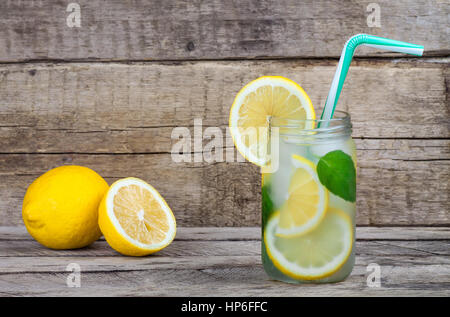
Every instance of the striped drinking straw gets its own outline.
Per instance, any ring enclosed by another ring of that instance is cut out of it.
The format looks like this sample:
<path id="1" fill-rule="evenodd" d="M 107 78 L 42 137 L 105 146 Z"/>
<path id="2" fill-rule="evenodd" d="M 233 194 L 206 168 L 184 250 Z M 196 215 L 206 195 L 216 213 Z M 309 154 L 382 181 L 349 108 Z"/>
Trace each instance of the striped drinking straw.
<path id="1" fill-rule="evenodd" d="M 336 70 L 326 102 L 326 103 L 321 116 L 321 120 L 330 120 L 333 116 L 337 103 L 339 97 L 355 50 L 360 45 L 364 45 L 380 49 L 396 52 L 404 53 L 418 56 L 422 56 L 424 48 L 423 46 L 389 39 L 365 34 L 358 34 L 350 38 L 346 43 L 342 51 L 338 66 Z M 325 127 L 328 126 L 328 123 L 324 123 Z M 320 122 L 318 127 L 321 127 Z"/>

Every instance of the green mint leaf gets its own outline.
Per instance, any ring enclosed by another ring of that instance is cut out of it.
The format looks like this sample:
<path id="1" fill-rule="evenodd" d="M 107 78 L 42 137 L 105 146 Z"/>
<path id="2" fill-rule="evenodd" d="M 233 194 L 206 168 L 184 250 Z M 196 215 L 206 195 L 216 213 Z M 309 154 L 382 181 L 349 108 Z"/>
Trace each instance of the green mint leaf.
<path id="1" fill-rule="evenodd" d="M 317 165 L 317 172 L 321 183 L 331 192 L 347 201 L 354 202 L 356 201 L 356 172 L 352 157 L 340 150 L 336 150 L 328 153 L 320 159 Z"/>
<path id="2" fill-rule="evenodd" d="M 270 217 L 274 211 L 274 205 L 270 197 L 270 189 L 269 185 L 264 185 L 261 190 L 262 202 L 262 224 L 264 229 L 265 227 L 267 222 Z"/>

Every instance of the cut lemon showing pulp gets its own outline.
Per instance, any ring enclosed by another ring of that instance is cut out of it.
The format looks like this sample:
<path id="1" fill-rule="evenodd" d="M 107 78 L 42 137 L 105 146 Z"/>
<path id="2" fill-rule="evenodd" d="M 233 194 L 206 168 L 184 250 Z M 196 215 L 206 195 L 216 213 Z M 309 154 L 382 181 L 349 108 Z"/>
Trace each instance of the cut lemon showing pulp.
<path id="1" fill-rule="evenodd" d="M 311 100 L 302 88 L 296 83 L 286 78 L 279 76 L 265 76 L 252 81 L 240 90 L 235 99 L 230 111 L 229 125 L 231 134 L 236 147 L 241 154 L 249 161 L 260 166 L 266 165 L 270 160 L 267 149 L 269 140 L 268 136 L 269 118 L 273 116 L 278 118 L 296 120 L 315 119 L 315 114 Z"/>
<path id="2" fill-rule="evenodd" d="M 264 239 L 268 256 L 277 268 L 285 274 L 295 279 L 315 280 L 327 277 L 338 271 L 342 267 L 349 257 L 351 253 L 353 241 L 353 229 L 352 222 L 349 216 L 339 209 L 333 208 L 329 208 L 324 219 L 316 229 L 306 234 L 296 238 L 285 238 L 277 237 L 275 233 L 279 220 L 279 213 L 276 214 L 269 220 L 264 232 Z"/>
<path id="3" fill-rule="evenodd" d="M 156 190 L 152 186 L 141 180 L 136 178 L 126 178 L 117 181 L 111 186 L 102 201 L 99 207 L 99 225 L 102 232 L 110 246 L 117 251 L 125 255 L 138 256 L 147 255 L 162 249 L 171 243 L 175 236 L 176 230 L 176 222 L 173 213 L 165 201 Z"/>
<path id="4" fill-rule="evenodd" d="M 276 235 L 284 237 L 289 237 L 298 236 L 306 233 L 313 229 L 321 222 L 325 215 L 328 205 L 328 190 L 321 184 L 316 172 L 316 167 L 314 163 L 298 155 L 292 155 L 292 162 L 296 169 L 291 178 L 288 193 L 288 198 L 281 208 L 279 224 L 276 230 Z"/>

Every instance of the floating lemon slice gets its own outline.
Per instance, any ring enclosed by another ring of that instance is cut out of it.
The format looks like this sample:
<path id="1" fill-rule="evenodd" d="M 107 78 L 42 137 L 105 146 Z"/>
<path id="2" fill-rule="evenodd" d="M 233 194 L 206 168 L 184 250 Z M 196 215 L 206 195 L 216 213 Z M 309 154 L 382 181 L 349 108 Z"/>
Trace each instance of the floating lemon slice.
<path id="1" fill-rule="evenodd" d="M 304 235 L 294 238 L 284 238 L 278 237 L 275 233 L 279 223 L 280 218 L 279 213 L 274 214 L 269 220 L 264 231 L 264 240 L 268 256 L 277 268 L 285 274 L 295 279 L 315 280 L 327 277 L 335 273 L 342 267 L 349 257 L 352 249 L 353 235 L 352 222 L 349 216 L 339 209 L 333 208 L 329 208 L 324 219 L 316 229 Z"/>
<path id="2" fill-rule="evenodd" d="M 288 198 L 281 208 L 279 224 L 276 230 L 276 235 L 284 237 L 290 237 L 302 235 L 312 230 L 321 222 L 325 215 L 328 205 L 328 190 L 321 184 L 316 172 L 316 167 L 314 163 L 298 155 L 292 155 L 292 162 L 296 169 L 291 178 L 288 193 Z"/>
<path id="3" fill-rule="evenodd" d="M 291 119 L 296 120 L 315 119 L 315 114 L 311 100 L 302 88 L 296 83 L 286 78 L 279 76 L 263 76 L 251 82 L 241 89 L 237 95 L 230 110 L 229 125 L 231 134 L 235 145 L 239 152 L 249 161 L 260 166 L 266 165 L 270 160 L 270 156 L 267 149 L 269 139 L 268 135 L 269 119 L 271 116 L 283 119 Z"/>
<path id="4" fill-rule="evenodd" d="M 102 201 L 99 208 L 99 225 L 102 232 L 110 246 L 117 251 L 125 255 L 139 256 L 151 254 L 165 247 L 171 243 L 175 236 L 176 230 L 176 222 L 171 210 L 165 201 L 156 190 L 152 186 L 141 180 L 136 178 L 126 178 L 117 181 L 111 186 Z"/>

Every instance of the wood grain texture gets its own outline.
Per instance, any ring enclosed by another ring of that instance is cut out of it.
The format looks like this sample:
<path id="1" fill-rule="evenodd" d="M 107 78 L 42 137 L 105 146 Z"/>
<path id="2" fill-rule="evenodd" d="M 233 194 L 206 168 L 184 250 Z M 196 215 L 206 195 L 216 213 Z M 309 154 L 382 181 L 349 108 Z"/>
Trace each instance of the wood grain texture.
<path id="1" fill-rule="evenodd" d="M 215 225 L 234 226 L 242 224 L 254 224 L 259 223 L 260 213 L 260 204 L 259 199 L 260 186 L 257 168 L 246 163 L 227 164 L 223 163 L 194 163 L 186 164 L 174 163 L 169 154 L 139 155 L 69 155 L 32 155 L 6 156 L 0 155 L 2 163 L 4 158 L 10 163 L 3 164 L 2 183 L 0 193 L 5 200 L 1 208 L 2 220 L 9 224 L 21 224 L 21 204 L 26 188 L 37 176 L 33 171 L 40 170 L 43 166 L 64 164 L 63 159 L 66 163 L 91 167 L 103 176 L 109 184 L 118 179 L 131 176 L 142 178 L 152 184 L 167 201 L 174 213 L 178 224 L 190 226 L 199 225 Z M 7 176 L 10 172 L 19 170 L 25 171 L 23 175 L 17 174 Z M 5 166 L 17 160 L 17 165 L 11 169 Z"/>
<path id="2" fill-rule="evenodd" d="M 168 1 L 116 0 L 107 2 L 80 0 L 81 12 L 81 28 L 69 28 L 66 23 L 68 2 L 58 1 L 29 0 L 25 1 L 0 1 L 0 62 L 11 62 L 33 60 L 172 60 L 283 57 L 338 57 L 347 38 L 355 34 L 367 33 L 420 44 L 426 47 L 426 55 L 448 55 L 450 48 L 448 40 L 450 36 L 448 11 L 450 10 L 448 1 L 430 0 L 410 1 L 406 0 L 396 1 L 383 0 L 377 1 L 381 9 L 380 18 L 381 27 L 368 27 L 367 22 L 369 0 L 355 2 L 343 0 L 335 1 L 317 0 L 297 1 L 257 1 L 253 0 L 235 1 Z M 369 56 L 385 56 L 393 53 L 364 49 L 358 51 L 358 55 Z"/>
<path id="3" fill-rule="evenodd" d="M 66 152 L 103 153 L 170 152 L 170 133 L 175 126 L 193 127 L 195 117 L 201 119 L 205 126 L 226 127 L 228 123 L 229 110 L 236 94 L 245 84 L 262 75 L 281 75 L 299 82 L 309 95 L 316 109 L 324 105 L 337 62 L 311 60 L 307 61 L 221 62 L 126 64 L 33 64 L 0 66 L 0 136 L 1 152 Z M 338 107 L 351 113 L 355 137 L 376 138 L 450 138 L 450 126 L 448 98 L 450 81 L 448 60 L 420 62 L 392 61 L 362 61 L 354 63 L 349 73 Z"/>
<path id="4" fill-rule="evenodd" d="M 219 126 L 225 135 L 229 109 L 234 96 L 243 84 L 262 74 L 281 74 L 302 83 L 316 105 L 323 104 L 328 84 L 335 67 L 334 62 L 267 61 L 263 62 L 211 62 L 119 65 L 91 64 L 50 65 L 38 64 L 0 66 L 0 173 L 2 180 L 0 187 L 0 225 L 21 224 L 21 202 L 27 186 L 38 176 L 49 169 L 64 164 L 75 164 L 90 166 L 111 182 L 121 177 L 138 176 L 157 186 L 174 210 L 180 224 L 188 226 L 208 225 L 221 226 L 257 225 L 260 220 L 260 182 L 257 168 L 246 163 L 174 163 L 169 154 L 172 146 L 171 133 L 175 126 L 192 127 L 195 118 L 201 118 L 205 126 Z M 358 224 L 372 225 L 449 225 L 449 139 L 450 135 L 448 109 L 448 70 L 444 64 L 432 62 L 422 63 L 400 61 L 362 62 L 356 62 L 350 73 L 340 106 L 353 115 L 354 135 L 357 139 L 359 173 L 358 194 Z M 235 152 L 229 139 L 224 139 L 224 152 Z"/>
<path id="5" fill-rule="evenodd" d="M 14 266 L 12 263 L 17 262 L 17 257 L 108 257 L 121 257 L 121 255 L 109 247 L 105 240 L 98 241 L 86 248 L 74 250 L 62 250 L 57 252 L 43 247 L 35 241 L 0 241 L 0 272 L 23 272 L 23 265 Z M 204 241 L 200 240 L 190 241 L 185 241 L 181 240 L 167 248 L 159 252 L 156 257 L 176 257 L 181 256 L 185 257 L 192 256 L 204 257 L 217 256 L 247 256 L 260 255 L 260 240 L 242 241 L 236 240 L 230 241 Z M 356 247 L 357 254 L 364 256 L 384 256 L 388 255 L 395 256 L 450 256 L 450 243 L 447 241 L 387 241 L 383 240 L 379 241 L 371 241 L 363 240 Z M 38 271 L 47 270 L 41 266 L 34 268 Z M 103 265 L 108 264 L 107 259 L 104 260 Z"/>
<path id="6" fill-rule="evenodd" d="M 164 1 L 114 1 L 105 3 L 82 1 L 82 29 L 71 29 L 65 26 L 65 3 L 56 1 L 8 1 L 0 3 L 0 64 L 0 92 L 0 225 L 21 225 L 21 203 L 27 186 L 46 170 L 64 164 L 77 164 L 92 167 L 110 182 L 122 177 L 133 176 L 144 178 L 158 188 L 174 210 L 179 224 L 187 226 L 233 226 L 260 224 L 260 181 L 257 168 L 247 163 L 194 163 L 176 164 L 170 158 L 172 128 L 183 126 L 193 130 L 194 118 L 201 118 L 205 127 L 218 126 L 225 134 L 230 106 L 235 95 L 244 84 L 262 75 L 282 75 L 299 82 L 309 94 L 316 108 L 323 106 L 337 62 L 336 58 L 347 36 L 362 31 L 424 44 L 430 54 L 439 58 L 383 58 L 395 55 L 359 49 L 358 55 L 365 58 L 353 61 L 338 107 L 351 113 L 358 150 L 358 225 L 449 225 L 449 159 L 450 143 L 449 88 L 450 84 L 447 1 L 381 1 L 382 29 L 366 28 L 366 7 L 369 1 L 350 4 L 342 1 L 241 1 L 237 3 Z M 236 154 L 230 139 L 224 139 L 224 152 Z M 260 57 L 273 60 L 246 60 Z M 242 60 L 219 61 L 237 58 Z"/>
<path id="7" fill-rule="evenodd" d="M 2 180 L 0 184 L 0 221 L 2 225 L 13 225 L 22 224 L 21 213 L 22 199 L 29 184 L 43 172 L 60 165 L 69 164 L 87 166 L 98 172 L 110 183 L 120 178 L 135 176 L 146 180 L 156 187 L 165 198 L 174 212 L 179 224 L 186 226 L 241 226 L 256 225 L 260 223 L 260 176 L 258 168 L 249 163 L 228 163 L 224 162 L 206 163 L 176 163 L 172 161 L 170 154 L 123 154 L 119 155 L 101 154 L 0 154 L 0 173 Z M 449 140 L 357 140 L 358 164 L 357 208 L 357 223 L 361 225 L 449 225 L 449 180 L 450 179 Z"/>
<path id="8" fill-rule="evenodd" d="M 0 293 L 4 296 L 16 295 L 83 296 L 91 295 L 110 296 L 203 296 L 297 296 L 354 296 L 393 295 L 448 296 L 450 283 L 450 264 L 449 251 L 450 235 L 449 228 L 358 228 L 356 247 L 356 265 L 350 277 L 342 283 L 334 284 L 297 286 L 273 281 L 264 273 L 260 259 L 260 228 L 180 228 L 177 237 L 169 247 L 151 256 L 140 258 L 123 257 L 111 250 L 105 241 L 101 240 L 86 248 L 75 250 L 57 251 L 48 249 L 31 240 L 23 227 L 0 227 Z M 375 262 L 381 266 L 381 288 L 370 288 L 366 286 L 367 264 Z M 65 283 L 68 275 L 66 268 L 69 263 L 78 263 L 81 268 L 81 288 L 68 288 Z"/>

